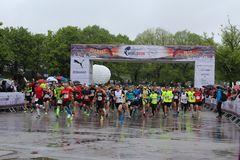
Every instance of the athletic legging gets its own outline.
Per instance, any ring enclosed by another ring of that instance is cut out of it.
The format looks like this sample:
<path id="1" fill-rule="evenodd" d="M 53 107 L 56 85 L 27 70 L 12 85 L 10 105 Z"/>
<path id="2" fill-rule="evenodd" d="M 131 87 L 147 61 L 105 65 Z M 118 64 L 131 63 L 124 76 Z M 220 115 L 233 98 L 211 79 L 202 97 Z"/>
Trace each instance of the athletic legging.
<path id="1" fill-rule="evenodd" d="M 184 112 L 185 113 L 186 113 L 188 106 L 188 104 L 181 103 L 181 107 Z"/>
<path id="2" fill-rule="evenodd" d="M 152 111 L 153 117 L 155 115 L 156 109 L 157 108 L 157 104 L 151 104 Z"/>

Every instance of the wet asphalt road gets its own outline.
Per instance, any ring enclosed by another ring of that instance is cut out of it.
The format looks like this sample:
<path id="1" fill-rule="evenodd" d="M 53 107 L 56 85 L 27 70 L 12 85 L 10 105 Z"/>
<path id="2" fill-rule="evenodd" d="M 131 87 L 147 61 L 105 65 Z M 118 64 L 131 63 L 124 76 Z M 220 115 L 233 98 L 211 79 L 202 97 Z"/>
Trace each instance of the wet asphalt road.
<path id="1" fill-rule="evenodd" d="M 43 115 L 40 119 L 36 119 L 36 114 L 24 113 L 0 113 L 0 159 L 43 159 L 41 160 L 62 159 L 103 160 L 114 159 L 124 159 L 129 160 L 133 159 L 140 160 L 176 160 L 208 160 L 218 159 L 221 160 L 240 160 L 240 149 L 239 145 L 240 129 L 224 118 L 221 122 L 216 120 L 214 113 L 207 111 L 201 113 L 201 119 L 193 119 L 190 114 L 177 118 L 170 116 L 166 119 L 158 118 L 138 118 L 129 120 L 125 118 L 122 124 L 115 117 L 111 117 L 107 120 L 101 121 L 95 117 L 81 115 L 81 118 L 68 121 L 64 115 L 57 121 L 53 113 L 47 115 Z"/>

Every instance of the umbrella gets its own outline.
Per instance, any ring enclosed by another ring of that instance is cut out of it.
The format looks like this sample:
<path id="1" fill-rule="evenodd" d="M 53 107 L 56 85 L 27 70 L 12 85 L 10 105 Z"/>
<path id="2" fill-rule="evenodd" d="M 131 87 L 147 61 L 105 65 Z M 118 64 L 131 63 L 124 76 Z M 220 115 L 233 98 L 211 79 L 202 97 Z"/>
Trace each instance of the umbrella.
<path id="1" fill-rule="evenodd" d="M 219 85 L 215 86 L 217 87 L 224 90 L 226 88 L 223 86 Z"/>
<path id="2" fill-rule="evenodd" d="M 6 87 L 8 88 L 10 86 L 14 85 L 14 82 L 12 80 L 8 79 L 1 79 L 0 81 L 0 85 L 2 85 L 2 82 L 5 81 L 6 81 Z"/>
<path id="3" fill-rule="evenodd" d="M 69 81 L 68 80 L 68 79 L 62 76 L 59 76 L 55 77 L 58 81 L 65 82 Z"/>
<path id="4" fill-rule="evenodd" d="M 203 88 L 212 89 L 216 86 L 213 85 L 205 85 L 207 86 L 203 86 Z"/>
<path id="5" fill-rule="evenodd" d="M 80 81 L 73 81 L 73 84 L 76 85 L 81 84 Z"/>
<path id="6" fill-rule="evenodd" d="M 52 77 L 48 77 L 47 80 L 49 82 L 58 82 L 58 80 L 54 77 L 50 76 Z"/>

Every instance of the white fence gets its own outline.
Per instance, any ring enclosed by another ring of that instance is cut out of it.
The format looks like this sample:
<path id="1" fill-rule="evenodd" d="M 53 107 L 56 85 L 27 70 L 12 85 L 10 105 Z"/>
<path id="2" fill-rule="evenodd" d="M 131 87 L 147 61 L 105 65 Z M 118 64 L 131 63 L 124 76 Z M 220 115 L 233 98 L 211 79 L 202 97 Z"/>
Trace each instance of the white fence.
<path id="1" fill-rule="evenodd" d="M 223 110 L 234 114 L 238 116 L 240 116 L 240 100 L 239 98 L 235 98 L 237 99 L 232 101 L 230 100 L 225 101 L 227 102 L 223 102 L 222 107 Z M 213 107 L 217 106 L 216 105 L 216 100 L 212 98 L 213 99 L 209 98 L 206 98 L 205 102 L 208 104 L 209 104 Z"/>
<path id="2" fill-rule="evenodd" d="M 240 127 L 240 98 L 235 98 L 237 99 L 232 101 L 230 100 L 225 101 L 227 102 L 223 102 L 222 107 L 222 108 L 224 112 L 223 116 L 224 116 L 239 127 Z M 212 98 L 213 99 L 209 98 L 205 98 L 207 99 L 205 101 L 209 108 L 215 108 L 216 106 L 216 100 Z"/>
<path id="3" fill-rule="evenodd" d="M 18 92 L 0 92 L 0 109 L 8 107 L 12 107 L 19 106 L 24 104 L 24 93 Z"/>
<path id="4" fill-rule="evenodd" d="M 224 110 L 235 114 L 239 116 L 240 116 L 240 100 L 238 97 L 236 100 L 232 101 L 228 101 L 224 102 L 222 107 L 223 109 Z"/>

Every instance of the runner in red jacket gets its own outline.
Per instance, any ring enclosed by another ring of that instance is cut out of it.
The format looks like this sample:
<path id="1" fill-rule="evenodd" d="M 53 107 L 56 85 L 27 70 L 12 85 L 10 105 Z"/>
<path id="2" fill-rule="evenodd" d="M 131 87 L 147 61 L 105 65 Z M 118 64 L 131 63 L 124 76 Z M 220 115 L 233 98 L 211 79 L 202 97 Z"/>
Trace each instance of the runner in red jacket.
<path id="1" fill-rule="evenodd" d="M 34 89 L 35 98 L 35 102 L 37 113 L 37 118 L 41 117 L 40 116 L 40 109 L 43 109 L 43 94 L 44 96 L 43 91 L 45 90 L 41 87 L 40 87 L 39 83 L 36 83 Z"/>
<path id="2" fill-rule="evenodd" d="M 78 112 L 79 114 L 78 110 L 79 112 L 80 107 L 82 104 L 82 97 L 83 99 L 82 93 L 82 89 L 80 83 L 76 83 L 74 87 L 74 117 L 78 117 Z"/>
<path id="3" fill-rule="evenodd" d="M 64 89 L 61 91 L 61 95 L 63 102 L 63 107 L 65 107 L 65 111 L 66 110 L 68 114 L 68 118 L 71 119 L 72 119 L 72 110 L 70 104 L 72 100 L 72 93 L 74 92 L 73 88 L 69 86 L 69 83 L 65 83 L 64 85 Z"/>
<path id="4" fill-rule="evenodd" d="M 198 115 L 199 118 L 199 115 L 200 117 L 199 112 L 201 109 L 202 101 L 203 97 L 202 92 L 198 89 L 197 88 L 194 94 L 195 98 L 196 98 L 195 109 Z"/>

